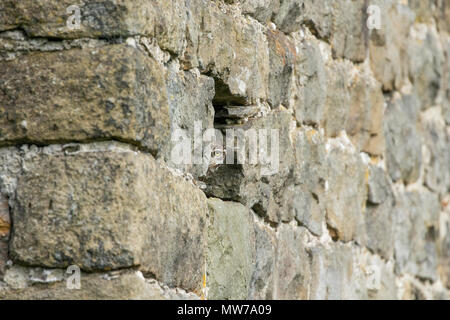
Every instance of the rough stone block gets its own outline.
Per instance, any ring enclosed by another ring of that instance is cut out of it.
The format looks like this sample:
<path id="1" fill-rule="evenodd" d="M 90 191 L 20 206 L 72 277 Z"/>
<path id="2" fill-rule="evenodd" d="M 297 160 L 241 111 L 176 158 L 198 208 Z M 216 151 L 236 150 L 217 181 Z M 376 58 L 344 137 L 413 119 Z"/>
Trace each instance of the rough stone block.
<path id="1" fill-rule="evenodd" d="M 394 243 L 396 263 L 396 274 L 408 273 L 423 279 L 436 280 L 437 274 L 437 244 L 439 213 L 440 209 L 438 197 L 424 188 L 412 191 L 406 191 L 395 189 L 396 209 L 394 212 L 395 218 L 395 233 Z"/>
<path id="2" fill-rule="evenodd" d="M 408 75 L 408 61 L 407 56 L 408 38 L 410 27 L 414 21 L 414 13 L 407 7 L 397 3 L 393 0 L 375 0 L 370 3 L 376 5 L 381 9 L 381 28 L 371 30 L 370 35 L 369 47 L 370 63 L 372 69 L 375 77 L 382 85 L 385 91 L 399 89 L 403 86 Z"/>
<path id="3" fill-rule="evenodd" d="M 78 265 L 82 270 L 93 271 L 137 267 L 169 285 L 194 290 L 200 286 L 204 259 L 204 233 L 206 214 L 206 199 L 203 193 L 188 182 L 171 175 L 168 170 L 159 166 L 151 156 L 131 150 L 124 146 L 107 143 L 85 145 L 69 145 L 45 148 L 25 162 L 26 171 L 18 178 L 17 193 L 12 213 L 14 223 L 10 249 L 11 258 L 23 264 L 53 268 L 64 268 L 73 264 Z"/>
<path id="4" fill-rule="evenodd" d="M 307 234 L 306 229 L 294 227 L 292 225 L 282 224 L 277 230 L 277 240 L 278 244 L 277 248 L 274 281 L 275 284 L 274 299 L 286 300 L 289 299 L 306 299 L 308 296 L 308 292 L 311 279 L 310 267 L 307 252 L 304 244 L 306 240 Z"/>
<path id="5" fill-rule="evenodd" d="M 162 288 L 158 283 L 145 279 L 140 271 L 128 271 L 114 272 L 103 274 L 98 274 L 80 273 L 80 289 L 68 289 L 67 285 L 68 275 L 64 276 L 64 270 L 53 269 L 62 273 L 61 279 L 51 283 L 41 283 L 37 285 L 31 285 L 28 287 L 15 289 L 10 287 L 0 288 L 0 299 L 5 300 L 165 300 L 170 299 L 174 300 L 195 299 L 199 299 L 196 295 L 191 293 L 181 292 L 177 290 Z M 23 269 L 21 277 L 26 279 L 34 270 Z"/>
<path id="6" fill-rule="evenodd" d="M 364 218 L 365 222 L 365 230 L 367 238 L 366 246 L 374 252 L 379 254 L 387 260 L 391 259 L 393 253 L 394 229 L 394 219 L 393 215 L 394 207 L 394 199 L 392 190 L 390 184 L 389 177 L 383 169 L 377 166 L 371 165 L 369 167 L 368 192 L 368 201 L 366 205 L 366 209 Z"/>
<path id="7" fill-rule="evenodd" d="M 425 176 L 425 182 L 428 187 L 434 191 L 442 195 L 446 194 L 450 188 L 450 172 L 449 168 L 450 160 L 450 142 L 446 130 L 445 122 L 441 113 L 441 108 L 437 107 L 433 107 L 421 114 L 421 120 L 422 132 L 424 137 L 423 141 L 428 151 L 424 160 Z"/>
<path id="8" fill-rule="evenodd" d="M 422 24 L 415 24 L 410 31 L 410 36 L 408 44 L 408 50 L 409 76 L 415 88 L 420 101 L 422 110 L 433 106 L 441 88 L 441 80 L 443 75 L 444 63 L 444 55 L 442 46 L 436 29 Z"/>
<path id="9" fill-rule="evenodd" d="M 384 98 L 382 93 L 381 86 L 373 77 L 369 68 L 363 67 L 356 72 L 351 80 L 350 99 L 350 108 L 348 118 L 346 125 L 346 132 L 357 149 L 373 155 L 379 155 L 383 154 L 385 145 L 384 142 L 383 125 L 384 107 Z"/>
<path id="10" fill-rule="evenodd" d="M 216 79 L 216 95 L 214 101 L 215 105 L 232 105 L 255 104 L 258 99 L 267 99 L 269 71 L 269 53 L 268 44 L 262 25 L 253 20 L 243 18 L 226 12 L 226 8 L 221 8 L 214 2 L 199 0 L 197 8 L 191 7 L 191 18 L 189 22 L 189 32 L 186 51 L 183 60 L 189 67 L 197 67 Z"/>
<path id="11" fill-rule="evenodd" d="M 138 144 L 156 154 L 170 136 L 169 110 L 162 69 L 155 61 L 133 47 L 122 45 L 113 45 L 100 48 L 75 49 L 61 52 L 41 53 L 32 53 L 23 57 L 19 60 L 0 62 L 3 71 L 0 76 L 0 145 L 24 142 L 42 143 L 115 139 Z"/>
<path id="12" fill-rule="evenodd" d="M 274 279 L 275 257 L 277 248 L 276 235 L 274 230 L 268 226 L 267 226 L 262 223 L 255 223 L 255 263 L 250 284 L 249 299 L 253 299 L 257 300 L 264 299 L 273 299 L 274 291 Z"/>
<path id="13" fill-rule="evenodd" d="M 327 224 L 329 229 L 332 233 L 332 237 L 344 241 L 357 240 L 359 243 L 364 242 L 363 212 L 365 208 L 366 192 L 366 179 L 367 169 L 361 159 L 360 155 L 353 150 L 349 141 L 344 137 L 340 137 L 329 142 L 327 148 L 328 148 L 327 161 L 328 165 L 326 186 L 326 199 L 325 203 L 327 215 Z"/>
<path id="14" fill-rule="evenodd" d="M 340 62 L 332 61 L 327 65 L 326 72 L 327 86 L 326 99 L 323 117 L 321 121 L 321 125 L 325 130 L 326 135 L 330 137 L 335 137 L 343 130 L 346 128 L 350 107 L 350 78 L 349 76 L 352 72 L 353 66 L 347 61 Z"/>
<path id="15" fill-rule="evenodd" d="M 419 178 L 420 170 L 422 163 L 422 139 L 419 132 L 418 125 L 418 121 L 419 103 L 415 94 L 402 96 L 396 95 L 389 101 L 385 114 L 384 130 L 386 142 L 386 161 L 387 169 L 392 180 L 395 181 L 402 180 L 406 183 L 413 183 Z"/>
<path id="16" fill-rule="evenodd" d="M 71 0 L 27 1 L 7 1 L 0 3 L 0 30 L 7 30 L 22 27 L 29 36 L 36 37 L 67 39 L 86 38 L 107 38 L 124 37 L 136 35 L 143 35 L 156 37 L 162 47 L 172 52 L 181 53 L 185 46 L 185 35 L 187 19 L 187 9 L 184 1 L 178 0 L 173 1 L 157 0 L 150 1 L 138 0 L 131 1 L 123 0 L 112 1 L 108 0 L 88 0 L 81 3 L 75 3 Z"/>
<path id="17" fill-rule="evenodd" d="M 322 120 L 325 104 L 327 87 L 325 66 L 320 49 L 318 41 L 314 40 L 296 40 L 295 44 L 298 52 L 295 64 L 295 78 L 293 94 L 294 102 L 294 110 L 296 119 L 299 124 L 304 123 L 310 125 L 318 124 Z"/>
<path id="18" fill-rule="evenodd" d="M 268 40 L 270 68 L 268 87 L 268 102 L 273 108 L 277 108 L 281 104 L 287 107 L 289 104 L 289 100 L 291 93 L 292 81 L 292 77 L 294 66 L 294 62 L 296 55 L 296 50 L 292 41 L 281 32 L 269 30 L 266 34 Z"/>
<path id="19" fill-rule="evenodd" d="M 244 124 L 231 127 L 235 129 L 242 129 L 245 133 L 252 128 L 258 133 L 258 129 L 267 129 L 268 155 L 272 152 L 270 130 L 278 130 L 279 142 L 278 146 L 279 156 L 279 161 L 274 161 L 273 175 L 269 164 L 263 164 L 258 160 L 256 164 L 251 164 L 247 156 L 244 164 L 227 164 L 219 165 L 213 172 L 209 172 L 204 181 L 207 185 L 205 192 L 209 195 L 223 199 L 227 199 L 240 202 L 251 208 L 258 214 L 266 217 L 270 220 L 276 222 L 288 220 L 291 213 L 285 200 L 291 202 L 292 198 L 288 197 L 283 198 L 287 187 L 292 186 L 294 181 L 293 173 L 294 159 L 293 143 L 291 139 L 291 116 L 288 111 L 282 109 L 273 111 L 265 117 L 253 119 Z M 226 152 L 233 149 L 226 146 Z"/>
<path id="20" fill-rule="evenodd" d="M 207 255 L 206 261 L 208 296 L 209 299 L 247 299 L 255 261 L 255 232 L 253 222 L 253 217 L 250 211 L 241 204 L 230 202 L 225 202 L 219 199 L 208 199 L 209 217 Z"/>

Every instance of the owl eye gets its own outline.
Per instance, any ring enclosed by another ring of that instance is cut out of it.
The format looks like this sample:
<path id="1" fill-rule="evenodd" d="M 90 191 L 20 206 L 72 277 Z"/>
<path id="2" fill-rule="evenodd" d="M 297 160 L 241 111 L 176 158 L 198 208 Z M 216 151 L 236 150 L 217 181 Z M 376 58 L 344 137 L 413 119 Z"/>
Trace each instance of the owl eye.
<path id="1" fill-rule="evenodd" d="M 218 158 L 222 156 L 222 152 L 219 150 L 214 150 L 213 152 L 213 156 L 214 158 Z"/>

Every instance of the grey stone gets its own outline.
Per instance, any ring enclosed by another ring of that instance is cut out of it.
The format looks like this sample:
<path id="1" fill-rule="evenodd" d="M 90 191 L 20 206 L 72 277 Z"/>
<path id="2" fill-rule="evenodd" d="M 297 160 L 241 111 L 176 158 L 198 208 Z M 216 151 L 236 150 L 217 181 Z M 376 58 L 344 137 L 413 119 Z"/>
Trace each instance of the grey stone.
<path id="1" fill-rule="evenodd" d="M 425 109 L 434 105 L 435 102 L 441 88 L 441 79 L 443 75 L 444 59 L 443 50 L 436 30 L 425 25 L 414 25 L 410 33 L 411 36 L 408 45 L 409 77 L 411 78 L 421 104 L 421 109 Z"/>
<path id="2" fill-rule="evenodd" d="M 206 129 L 213 128 L 214 116 L 214 109 L 212 103 L 214 95 L 214 79 L 201 75 L 194 71 L 185 72 L 181 71 L 177 72 L 176 67 L 172 66 L 167 69 L 166 82 L 170 113 L 170 117 L 172 132 L 177 129 L 182 130 L 183 134 L 192 141 L 192 148 L 194 139 L 197 139 L 195 129 L 197 124 L 201 130 L 200 141 Z M 208 168 L 208 163 L 198 164 L 194 163 L 186 164 L 176 164 L 171 157 L 171 152 L 175 142 L 166 144 L 165 159 L 169 166 L 180 169 L 184 172 L 189 172 L 195 177 L 203 176 L 206 172 Z M 191 160 L 193 160 L 194 154 L 197 150 L 192 149 Z M 200 154 L 203 155 L 203 150 L 199 150 Z"/>
<path id="3" fill-rule="evenodd" d="M 8 257 L 8 244 L 10 235 L 11 223 L 8 200 L 0 192 L 0 277 L 4 273 L 6 264 Z"/>
<path id="4" fill-rule="evenodd" d="M 222 8 L 214 2 L 202 0 L 196 0 L 197 5 L 191 4 L 190 17 L 188 24 L 187 47 L 182 60 L 187 68 L 198 67 L 203 72 L 207 73 L 216 80 L 216 95 L 214 101 L 214 105 L 248 105 L 255 104 L 258 99 L 265 99 L 267 95 L 269 68 L 269 54 L 268 45 L 262 25 L 254 20 L 243 18 L 231 13 L 226 13 L 227 8 Z"/>
<path id="5" fill-rule="evenodd" d="M 299 30 L 301 26 L 305 26 L 309 28 L 313 34 L 320 38 L 329 40 L 333 48 L 333 52 L 335 56 L 345 58 L 359 62 L 364 60 L 366 55 L 367 41 L 367 33 L 365 21 L 365 3 L 361 1 L 344 0 L 331 2 L 326 0 L 281 0 L 279 10 L 274 15 L 274 22 L 283 32 L 290 33 Z"/>
<path id="6" fill-rule="evenodd" d="M 423 188 L 417 191 L 405 192 L 399 190 L 395 192 L 396 205 L 395 216 L 395 239 L 394 243 L 396 263 L 396 274 L 409 273 L 423 279 L 436 280 L 437 274 L 437 247 L 436 243 L 438 234 L 439 202 L 437 195 L 430 192 L 427 189 Z"/>
<path id="7" fill-rule="evenodd" d="M 423 130 L 424 140 L 425 145 L 429 151 L 428 158 L 423 160 L 426 162 L 425 166 L 425 183 L 430 189 L 443 195 L 450 189 L 450 173 L 449 169 L 450 157 L 450 142 L 446 132 L 446 128 L 445 123 L 441 114 L 441 108 L 437 107 L 433 107 L 421 114 L 421 122 Z"/>
<path id="8" fill-rule="evenodd" d="M 294 172 L 296 187 L 296 191 L 292 199 L 295 219 L 316 235 L 322 235 L 322 226 L 325 222 L 325 209 L 323 204 L 325 203 L 325 183 L 327 175 L 327 165 L 324 136 L 316 130 L 311 128 L 303 128 L 298 130 L 294 138 L 296 161 Z"/>
<path id="9" fill-rule="evenodd" d="M 10 249 L 11 259 L 22 264 L 52 268 L 64 268 L 73 264 L 78 265 L 82 270 L 93 271 L 137 267 L 169 285 L 194 290 L 200 286 L 204 254 L 204 234 L 206 214 L 206 199 L 203 193 L 188 182 L 172 176 L 168 170 L 160 167 L 150 155 L 136 152 L 123 145 L 107 143 L 84 145 L 53 146 L 44 149 L 25 163 L 26 171 L 19 176 L 12 216 L 14 223 Z"/>
<path id="10" fill-rule="evenodd" d="M 7 270 L 4 276 L 3 280 L 7 285 L 13 289 L 24 289 L 28 286 L 29 282 L 28 275 L 28 271 L 25 267 L 17 266 L 13 266 L 13 267 Z"/>
<path id="11" fill-rule="evenodd" d="M 422 140 L 418 128 L 418 121 L 419 103 L 415 94 L 402 96 L 394 96 L 388 104 L 385 114 L 384 128 L 386 143 L 386 163 L 389 174 L 393 181 L 403 180 L 406 183 L 414 183 L 419 177 L 420 169 L 422 162 Z"/>
<path id="12" fill-rule="evenodd" d="M 307 299 L 311 277 L 310 267 L 307 252 L 304 244 L 307 236 L 306 229 L 294 227 L 292 225 L 282 224 L 277 230 L 277 234 L 278 248 L 276 256 L 275 277 L 274 283 L 275 283 L 274 299 L 286 300 L 289 299 Z"/>
<path id="13" fill-rule="evenodd" d="M 444 70 L 445 70 L 445 75 L 443 79 L 443 95 L 442 108 L 443 115 L 447 125 L 450 125 L 450 37 L 441 37 L 443 46 L 445 50 L 445 54 L 446 62 Z"/>
<path id="14" fill-rule="evenodd" d="M 338 135 L 340 131 L 346 129 L 347 121 L 349 115 L 350 99 L 350 83 L 349 74 L 351 73 L 352 65 L 347 61 L 340 62 L 332 61 L 327 66 L 326 70 L 327 84 L 326 103 L 321 124 L 325 130 L 326 136 L 334 137 Z"/>
<path id="15" fill-rule="evenodd" d="M 274 108 L 278 107 L 281 104 L 287 107 L 289 104 L 289 98 L 291 94 L 292 77 L 294 66 L 294 62 L 296 55 L 296 50 L 292 41 L 281 32 L 269 30 L 266 34 L 268 40 L 270 68 L 268 87 L 268 103 Z"/>
<path id="16" fill-rule="evenodd" d="M 381 204 L 386 201 L 388 197 L 392 196 L 392 192 L 389 181 L 389 178 L 381 167 L 374 165 L 370 165 L 369 168 L 368 191 L 368 201 L 372 204 L 376 205 Z"/>
<path id="17" fill-rule="evenodd" d="M 394 210 L 394 198 L 387 173 L 381 168 L 370 164 L 369 168 L 368 191 L 368 196 L 364 219 L 365 223 L 365 231 L 367 239 L 366 246 L 371 250 L 389 261 L 393 253 L 393 248 L 392 244 L 394 240 L 394 218 L 392 213 Z"/>
<path id="18" fill-rule="evenodd" d="M 0 100 L 4 102 L 0 108 L 0 145 L 11 144 L 19 142 L 46 143 L 115 139 L 138 144 L 156 154 L 166 142 L 170 133 L 169 110 L 162 69 L 156 62 L 135 48 L 125 45 L 113 45 L 100 48 L 75 49 L 62 52 L 39 53 L 26 55 L 19 60 L 0 62 L 4 71 L 0 76 Z"/>
<path id="19" fill-rule="evenodd" d="M 365 60 L 368 46 L 368 41 L 367 16 L 366 12 L 368 3 L 365 1 L 341 0 L 341 1 L 332 1 L 333 10 L 332 19 L 331 45 L 333 50 L 333 56 L 340 58 L 345 58 L 355 62 L 361 62 Z M 326 21 L 327 17 L 322 18 Z"/>
<path id="20" fill-rule="evenodd" d="M 115 274 L 97 274 L 81 273 L 80 281 L 80 289 L 68 289 L 66 281 L 60 281 L 48 284 L 33 285 L 23 289 L 9 287 L 5 288 L 0 288 L 0 299 L 5 300 L 136 300 L 199 299 L 195 294 L 182 292 L 177 290 L 163 288 L 157 283 L 145 279 L 140 272 L 128 270 L 113 273 Z"/>
<path id="21" fill-rule="evenodd" d="M 326 207 L 326 219 L 329 230 L 332 232 L 332 237 L 344 241 L 356 240 L 360 243 L 364 243 L 364 230 L 363 211 L 365 207 L 366 193 L 366 179 L 367 169 L 363 163 L 360 156 L 353 150 L 345 147 L 345 142 L 340 138 L 330 145 L 327 157 L 328 168 L 327 175 L 327 189 L 325 205 Z"/>
<path id="22" fill-rule="evenodd" d="M 251 208 L 258 214 L 267 218 L 272 221 L 277 222 L 284 220 L 288 220 L 292 213 L 288 209 L 288 203 L 283 203 L 283 195 L 287 187 L 293 186 L 293 174 L 294 158 L 293 145 L 291 139 L 291 117 L 288 111 L 282 109 L 273 111 L 265 117 L 253 119 L 241 125 L 232 126 L 233 129 L 242 129 L 246 135 L 250 130 L 268 129 L 268 154 L 271 154 L 271 150 L 276 151 L 271 146 L 270 130 L 278 130 L 279 142 L 279 162 L 275 161 L 272 173 L 270 166 L 259 161 L 255 164 L 251 164 L 247 156 L 245 164 L 238 164 L 235 157 L 234 164 L 226 164 L 220 165 L 214 170 L 209 172 L 203 180 L 206 184 L 205 192 L 210 196 L 240 202 Z M 230 152 L 230 147 L 226 145 L 226 153 Z"/>
<path id="23" fill-rule="evenodd" d="M 280 3 L 279 4 L 280 0 L 242 0 L 241 6 L 243 13 L 250 15 L 262 23 L 266 23 L 270 21 L 273 13 L 278 11 Z"/>
<path id="24" fill-rule="evenodd" d="M 366 66 L 360 68 L 351 81 L 350 98 L 350 108 L 345 130 L 356 148 L 372 155 L 379 155 L 383 154 L 385 145 L 383 130 L 384 102 L 384 98 L 382 93 L 381 86 L 373 77 L 368 67 Z"/>
<path id="25" fill-rule="evenodd" d="M 330 249 L 326 249 L 322 246 L 315 246 L 309 249 L 311 257 L 311 274 L 310 299 L 315 300 L 340 300 L 346 298 L 346 290 L 350 290 L 351 278 L 354 276 L 353 271 L 352 250 L 344 245 L 337 244 L 333 244 Z"/>
<path id="26" fill-rule="evenodd" d="M 116 1 L 106 0 L 97 1 L 89 0 L 79 4 L 75 4 L 70 0 L 38 2 L 21 2 L 7 0 L 0 4 L 1 19 L 0 30 L 6 30 L 20 27 L 24 29 L 28 35 L 33 37 L 73 39 L 86 37 L 91 38 L 105 38 L 124 37 L 136 35 L 145 35 L 157 38 L 160 46 L 172 52 L 181 53 L 185 46 L 185 34 L 187 19 L 185 2 L 180 0 L 171 1 L 157 0 L 151 2 L 140 0 L 131 2 L 123 0 Z M 73 4 L 78 6 L 80 17 L 79 26 L 72 25 L 77 11 L 67 11 Z"/>
<path id="27" fill-rule="evenodd" d="M 249 292 L 251 278 L 255 260 L 255 232 L 253 224 L 253 218 L 251 212 L 241 204 L 230 202 L 225 202 L 219 199 L 208 199 L 209 217 L 207 251 L 206 264 L 208 295 L 208 299 L 247 299 Z"/>
<path id="28" fill-rule="evenodd" d="M 414 21 L 414 13 L 406 6 L 399 4 L 393 0 L 373 0 L 370 5 L 377 5 L 381 10 L 381 29 L 373 29 L 370 33 L 369 50 L 371 70 L 372 68 L 375 78 L 381 83 L 385 91 L 389 91 L 399 89 L 404 85 L 408 75 L 408 61 L 407 57 L 408 37 L 410 28 Z"/>
<path id="29" fill-rule="evenodd" d="M 333 5 L 329 1 L 323 0 L 316 1 L 312 0 L 280 0 L 280 6 L 278 11 L 274 15 L 274 22 L 282 32 L 289 33 L 297 31 L 302 25 L 308 26 L 313 32 L 322 38 L 329 38 L 332 28 L 332 15 Z"/>
<path id="30" fill-rule="evenodd" d="M 277 245 L 275 231 L 269 227 L 262 224 L 255 223 L 255 263 L 250 284 L 249 299 L 261 300 L 262 299 L 273 299 L 274 291 L 274 280 L 275 258 L 275 254 L 277 249 Z"/>
<path id="31" fill-rule="evenodd" d="M 300 123 L 311 125 L 319 124 L 322 118 L 325 104 L 327 87 L 326 78 L 325 65 L 319 47 L 318 41 L 310 40 L 305 40 L 301 42 L 296 40 L 296 44 L 298 51 L 295 67 L 295 74 L 294 108 L 296 120 Z"/>
<path id="32" fill-rule="evenodd" d="M 439 261 L 438 271 L 441 279 L 444 286 L 448 289 L 450 288 L 450 204 L 450 196 L 446 196 L 442 201 L 443 211 L 440 216 L 441 222 L 439 232 L 440 232 L 439 237 L 438 245 Z"/>

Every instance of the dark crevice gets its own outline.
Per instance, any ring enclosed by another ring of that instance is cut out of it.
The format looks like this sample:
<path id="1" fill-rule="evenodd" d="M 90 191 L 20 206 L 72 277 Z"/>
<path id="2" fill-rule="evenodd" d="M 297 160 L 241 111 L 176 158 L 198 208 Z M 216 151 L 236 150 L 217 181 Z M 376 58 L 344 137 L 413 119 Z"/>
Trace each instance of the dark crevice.
<path id="1" fill-rule="evenodd" d="M 158 158 L 160 154 L 159 150 L 150 149 L 150 148 L 143 146 L 140 142 L 119 137 L 101 137 L 99 138 L 91 138 L 78 140 L 76 139 L 69 139 L 71 140 L 63 139 L 47 140 L 39 141 L 27 139 L 21 139 L 3 142 L 0 142 L 0 148 L 7 147 L 20 147 L 23 145 L 34 145 L 38 147 L 46 147 L 51 145 L 78 144 L 88 144 L 98 142 L 102 142 L 113 141 L 123 143 L 131 146 L 142 152 L 151 154 L 154 158 Z M 72 151 L 75 146 L 73 146 Z"/>
<path id="2" fill-rule="evenodd" d="M 332 227 L 332 226 L 329 225 L 329 223 L 326 223 L 327 228 L 331 237 L 334 242 L 335 240 L 335 242 L 339 240 L 339 235 L 337 229 Z"/>

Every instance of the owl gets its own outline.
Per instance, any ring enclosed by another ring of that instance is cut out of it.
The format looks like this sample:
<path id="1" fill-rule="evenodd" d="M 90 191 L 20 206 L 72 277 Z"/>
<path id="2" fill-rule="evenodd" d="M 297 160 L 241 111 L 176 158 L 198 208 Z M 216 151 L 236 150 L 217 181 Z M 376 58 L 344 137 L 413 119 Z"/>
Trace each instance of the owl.
<path id="1" fill-rule="evenodd" d="M 221 145 L 217 143 L 213 142 L 214 143 L 211 143 L 209 148 L 205 148 L 205 159 L 208 166 L 207 172 L 208 171 L 215 171 L 219 165 L 223 164 L 225 161 L 225 148 Z"/>

